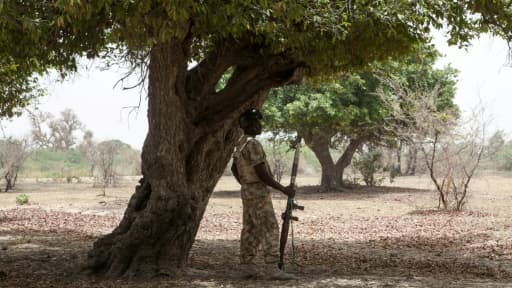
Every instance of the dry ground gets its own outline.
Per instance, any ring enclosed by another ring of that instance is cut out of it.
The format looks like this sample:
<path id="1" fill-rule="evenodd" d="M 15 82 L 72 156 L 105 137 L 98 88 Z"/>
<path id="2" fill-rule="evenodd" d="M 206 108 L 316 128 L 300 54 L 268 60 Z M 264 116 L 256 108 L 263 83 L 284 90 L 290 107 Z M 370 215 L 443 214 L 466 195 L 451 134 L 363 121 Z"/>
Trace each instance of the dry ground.
<path id="1" fill-rule="evenodd" d="M 318 193 L 316 185 L 318 178 L 300 178 L 297 199 L 307 210 L 295 213 L 301 220 L 294 224 L 296 264 L 287 266 L 301 278 L 297 281 L 277 282 L 263 279 L 245 280 L 237 278 L 238 249 L 241 224 L 241 203 L 237 185 L 231 177 L 222 178 L 210 202 L 190 257 L 191 274 L 175 279 L 158 279 L 142 281 L 116 280 L 97 280 L 81 277 L 79 271 L 88 250 L 99 235 L 109 232 L 120 219 L 135 184 L 135 178 L 122 187 L 107 189 L 107 197 L 97 196 L 102 192 L 87 183 L 69 184 L 24 182 L 12 193 L 0 193 L 0 287 L 512 287 L 512 177 L 486 176 L 475 180 L 473 191 L 466 210 L 461 213 L 450 213 L 434 210 L 437 200 L 426 177 L 402 177 L 384 187 L 355 189 L 347 193 Z M 29 196 L 31 204 L 26 206 L 15 206 L 15 196 L 23 192 Z M 279 214 L 285 204 L 285 198 L 274 194 L 274 207 Z"/>

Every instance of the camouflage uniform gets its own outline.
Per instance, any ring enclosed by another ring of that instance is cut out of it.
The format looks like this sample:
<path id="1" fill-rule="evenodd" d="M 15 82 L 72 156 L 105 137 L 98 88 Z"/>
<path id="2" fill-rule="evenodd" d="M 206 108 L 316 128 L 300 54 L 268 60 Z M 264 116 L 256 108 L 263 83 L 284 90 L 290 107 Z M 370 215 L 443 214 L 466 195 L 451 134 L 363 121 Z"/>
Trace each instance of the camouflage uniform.
<path id="1" fill-rule="evenodd" d="M 243 206 L 243 228 L 241 234 L 240 259 L 242 264 L 252 264 L 260 245 L 262 246 L 264 254 L 264 259 L 266 263 L 277 263 L 279 259 L 279 227 L 275 215 L 272 203 L 270 192 L 266 185 L 258 177 L 253 167 L 264 162 L 270 174 L 270 172 L 265 153 L 260 143 L 252 137 L 247 136 L 243 136 L 238 143 L 233 157 L 236 165 L 240 182 L 242 186 L 241 190 Z"/>

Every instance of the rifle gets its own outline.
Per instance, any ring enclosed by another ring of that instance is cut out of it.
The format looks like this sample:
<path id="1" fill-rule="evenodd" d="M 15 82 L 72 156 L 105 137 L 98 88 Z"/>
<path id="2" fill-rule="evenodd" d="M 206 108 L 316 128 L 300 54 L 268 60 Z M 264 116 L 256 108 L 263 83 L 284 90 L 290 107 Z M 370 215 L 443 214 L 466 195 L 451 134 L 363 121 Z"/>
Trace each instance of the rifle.
<path id="1" fill-rule="evenodd" d="M 285 212 L 282 213 L 281 217 L 283 221 L 281 233 L 280 238 L 280 257 L 278 266 L 280 270 L 284 270 L 284 255 L 285 249 L 287 242 L 290 225 L 292 228 L 292 256 L 294 252 L 293 233 L 293 226 L 292 221 L 298 221 L 298 217 L 292 215 L 292 211 L 296 209 L 304 210 L 304 207 L 299 205 L 294 201 L 293 197 L 288 197 Z M 290 182 L 290 186 L 294 187 L 297 174 L 300 155 L 300 144 L 302 140 L 301 136 L 299 134 L 296 139 L 292 145 L 292 149 L 295 149 L 293 164 L 292 169 Z"/>

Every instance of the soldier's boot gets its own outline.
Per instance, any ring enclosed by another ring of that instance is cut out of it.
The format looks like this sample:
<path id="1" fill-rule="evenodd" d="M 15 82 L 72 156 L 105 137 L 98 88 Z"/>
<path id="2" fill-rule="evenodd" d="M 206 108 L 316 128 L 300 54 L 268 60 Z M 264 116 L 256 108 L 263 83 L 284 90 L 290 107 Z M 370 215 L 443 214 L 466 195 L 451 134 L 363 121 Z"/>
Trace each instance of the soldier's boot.
<path id="1" fill-rule="evenodd" d="M 282 281 L 289 280 L 297 280 L 300 278 L 295 275 L 281 270 L 277 267 L 277 264 L 267 264 L 266 274 L 268 279 L 273 280 L 284 280 Z"/>
<path id="2" fill-rule="evenodd" d="M 239 273 L 240 278 L 246 279 L 261 278 L 263 274 L 261 270 L 256 264 L 252 263 L 243 263 L 245 264 L 240 264 L 240 275 Z"/>

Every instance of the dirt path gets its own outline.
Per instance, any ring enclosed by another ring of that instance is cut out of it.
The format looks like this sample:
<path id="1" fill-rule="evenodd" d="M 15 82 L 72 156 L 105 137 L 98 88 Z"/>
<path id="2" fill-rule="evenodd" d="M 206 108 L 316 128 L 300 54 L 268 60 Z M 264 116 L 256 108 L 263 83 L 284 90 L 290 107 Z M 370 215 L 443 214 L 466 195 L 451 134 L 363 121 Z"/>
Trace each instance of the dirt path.
<path id="1" fill-rule="evenodd" d="M 264 280 L 243 280 L 238 277 L 238 241 L 241 225 L 241 204 L 237 185 L 229 178 L 223 178 L 212 197 L 190 257 L 191 274 L 177 279 L 155 279 L 142 282 L 132 281 L 98 281 L 77 277 L 76 273 L 84 262 L 88 250 L 98 236 L 111 230 L 119 220 L 133 189 L 131 185 L 124 187 L 107 190 L 107 197 L 98 197 L 99 191 L 86 184 L 21 184 L 16 193 L 0 194 L 0 287 L 512 287 L 512 211 L 506 208 L 512 205 L 512 179 L 501 177 L 478 179 L 468 210 L 462 213 L 448 213 L 432 210 L 436 204 L 435 196 L 428 189 L 428 179 L 416 177 L 399 179 L 392 187 L 358 189 L 348 193 L 316 193 L 317 187 L 305 184 L 315 184 L 316 179 L 304 178 L 299 181 L 302 185 L 297 197 L 307 211 L 297 213 L 301 221 L 294 225 L 297 266 L 289 265 L 299 277 L 299 281 L 279 282 Z M 15 195 L 25 192 L 33 203 L 27 207 L 15 207 Z M 274 205 L 277 213 L 283 208 L 285 199 L 275 194 Z"/>

